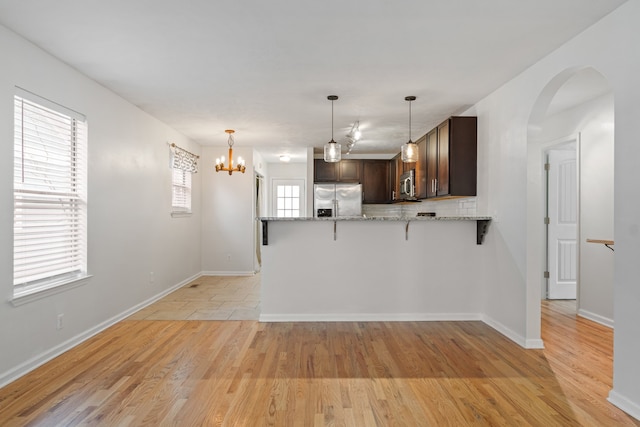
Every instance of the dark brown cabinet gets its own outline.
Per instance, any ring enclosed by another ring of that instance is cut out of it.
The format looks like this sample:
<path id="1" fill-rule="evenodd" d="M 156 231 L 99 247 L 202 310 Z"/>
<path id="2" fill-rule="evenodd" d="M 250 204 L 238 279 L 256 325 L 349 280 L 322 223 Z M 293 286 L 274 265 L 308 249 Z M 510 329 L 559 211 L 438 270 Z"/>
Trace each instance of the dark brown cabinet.
<path id="1" fill-rule="evenodd" d="M 326 162 L 322 159 L 314 159 L 314 182 L 360 182 L 361 178 L 362 160 L 341 160 L 340 162 L 330 163 Z"/>
<path id="2" fill-rule="evenodd" d="M 390 163 L 386 160 L 363 160 L 362 165 L 363 169 L 362 180 L 363 203 L 387 203 L 391 197 L 390 190 L 389 169 Z"/>
<path id="3" fill-rule="evenodd" d="M 427 186 L 426 197 L 451 197 L 476 196 L 477 174 L 477 117 L 451 117 L 426 135 L 426 163 L 427 167 L 426 176 L 426 182 Z"/>
<path id="4" fill-rule="evenodd" d="M 423 199 L 427 197 L 427 136 L 425 135 L 416 141 L 416 145 L 418 146 L 418 162 L 409 165 L 413 165 L 415 169 L 415 194 L 417 199 Z"/>
<path id="5" fill-rule="evenodd" d="M 336 164 L 338 164 L 339 175 L 338 177 L 339 181 L 344 182 L 361 182 L 362 177 L 361 174 L 362 164 L 362 160 L 342 160 Z"/>
<path id="6" fill-rule="evenodd" d="M 338 180 L 338 174 L 337 163 L 328 163 L 321 159 L 314 159 L 314 182 L 334 182 Z"/>
<path id="7" fill-rule="evenodd" d="M 400 197 L 400 177 L 404 171 L 404 165 L 399 154 L 393 158 L 389 162 L 389 187 L 391 191 L 390 200 L 392 202 L 398 200 Z"/>
<path id="8" fill-rule="evenodd" d="M 426 198 L 436 197 L 437 191 L 435 185 L 437 181 L 438 147 L 438 132 L 437 128 L 429 132 L 426 136 L 426 148 L 425 152 L 426 158 L 425 165 L 426 163 Z"/>

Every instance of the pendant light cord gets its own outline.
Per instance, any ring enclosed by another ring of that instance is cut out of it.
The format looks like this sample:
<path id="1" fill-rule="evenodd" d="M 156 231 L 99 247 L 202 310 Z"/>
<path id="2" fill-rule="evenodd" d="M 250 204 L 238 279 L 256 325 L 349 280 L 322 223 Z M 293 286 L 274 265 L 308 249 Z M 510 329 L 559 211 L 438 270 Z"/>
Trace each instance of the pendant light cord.
<path id="1" fill-rule="evenodd" d="M 333 99 L 331 100 L 332 106 L 332 138 L 331 140 L 333 143 L 334 139 L 334 101 Z"/>
<path id="2" fill-rule="evenodd" d="M 410 99 L 409 104 L 409 108 L 410 112 L 409 117 L 409 142 L 411 142 L 411 114 L 412 116 L 411 110 L 411 106 L 412 102 Z"/>

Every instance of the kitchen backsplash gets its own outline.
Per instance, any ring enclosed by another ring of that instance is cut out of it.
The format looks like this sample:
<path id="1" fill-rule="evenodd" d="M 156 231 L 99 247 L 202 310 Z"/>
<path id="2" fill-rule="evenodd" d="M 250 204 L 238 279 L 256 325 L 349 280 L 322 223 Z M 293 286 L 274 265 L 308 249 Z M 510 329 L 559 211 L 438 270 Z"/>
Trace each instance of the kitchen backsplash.
<path id="1" fill-rule="evenodd" d="M 420 212 L 435 212 L 437 216 L 474 216 L 477 214 L 476 201 L 475 197 L 435 201 L 424 201 L 412 203 L 396 204 L 362 204 L 362 211 L 365 216 L 372 217 L 415 217 Z"/>

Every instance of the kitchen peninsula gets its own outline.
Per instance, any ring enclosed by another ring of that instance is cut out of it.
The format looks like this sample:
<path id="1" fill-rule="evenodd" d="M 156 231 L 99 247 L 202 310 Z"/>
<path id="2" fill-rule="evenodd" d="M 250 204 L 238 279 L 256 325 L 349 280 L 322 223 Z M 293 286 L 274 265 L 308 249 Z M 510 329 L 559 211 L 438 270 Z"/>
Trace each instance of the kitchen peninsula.
<path id="1" fill-rule="evenodd" d="M 485 216 L 461 216 L 457 217 L 384 217 L 326 218 L 259 218 L 263 225 L 261 321 L 366 321 L 409 320 L 481 320 L 483 297 L 479 281 L 486 277 L 483 259 L 487 250 L 481 245 L 491 219 Z"/>

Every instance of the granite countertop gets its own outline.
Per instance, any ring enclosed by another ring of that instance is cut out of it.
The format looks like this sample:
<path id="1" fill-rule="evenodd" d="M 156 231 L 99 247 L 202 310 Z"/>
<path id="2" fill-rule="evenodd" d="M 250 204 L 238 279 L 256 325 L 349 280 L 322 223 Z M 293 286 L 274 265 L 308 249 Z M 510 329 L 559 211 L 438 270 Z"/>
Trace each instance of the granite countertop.
<path id="1" fill-rule="evenodd" d="M 375 217 L 360 216 L 356 217 L 340 217 L 336 218 L 330 217 L 323 217 L 319 218 L 311 217 L 284 218 L 280 217 L 261 217 L 257 219 L 261 221 L 477 221 L 479 220 L 484 221 L 493 219 L 489 216 L 423 216 L 401 217 Z"/>

